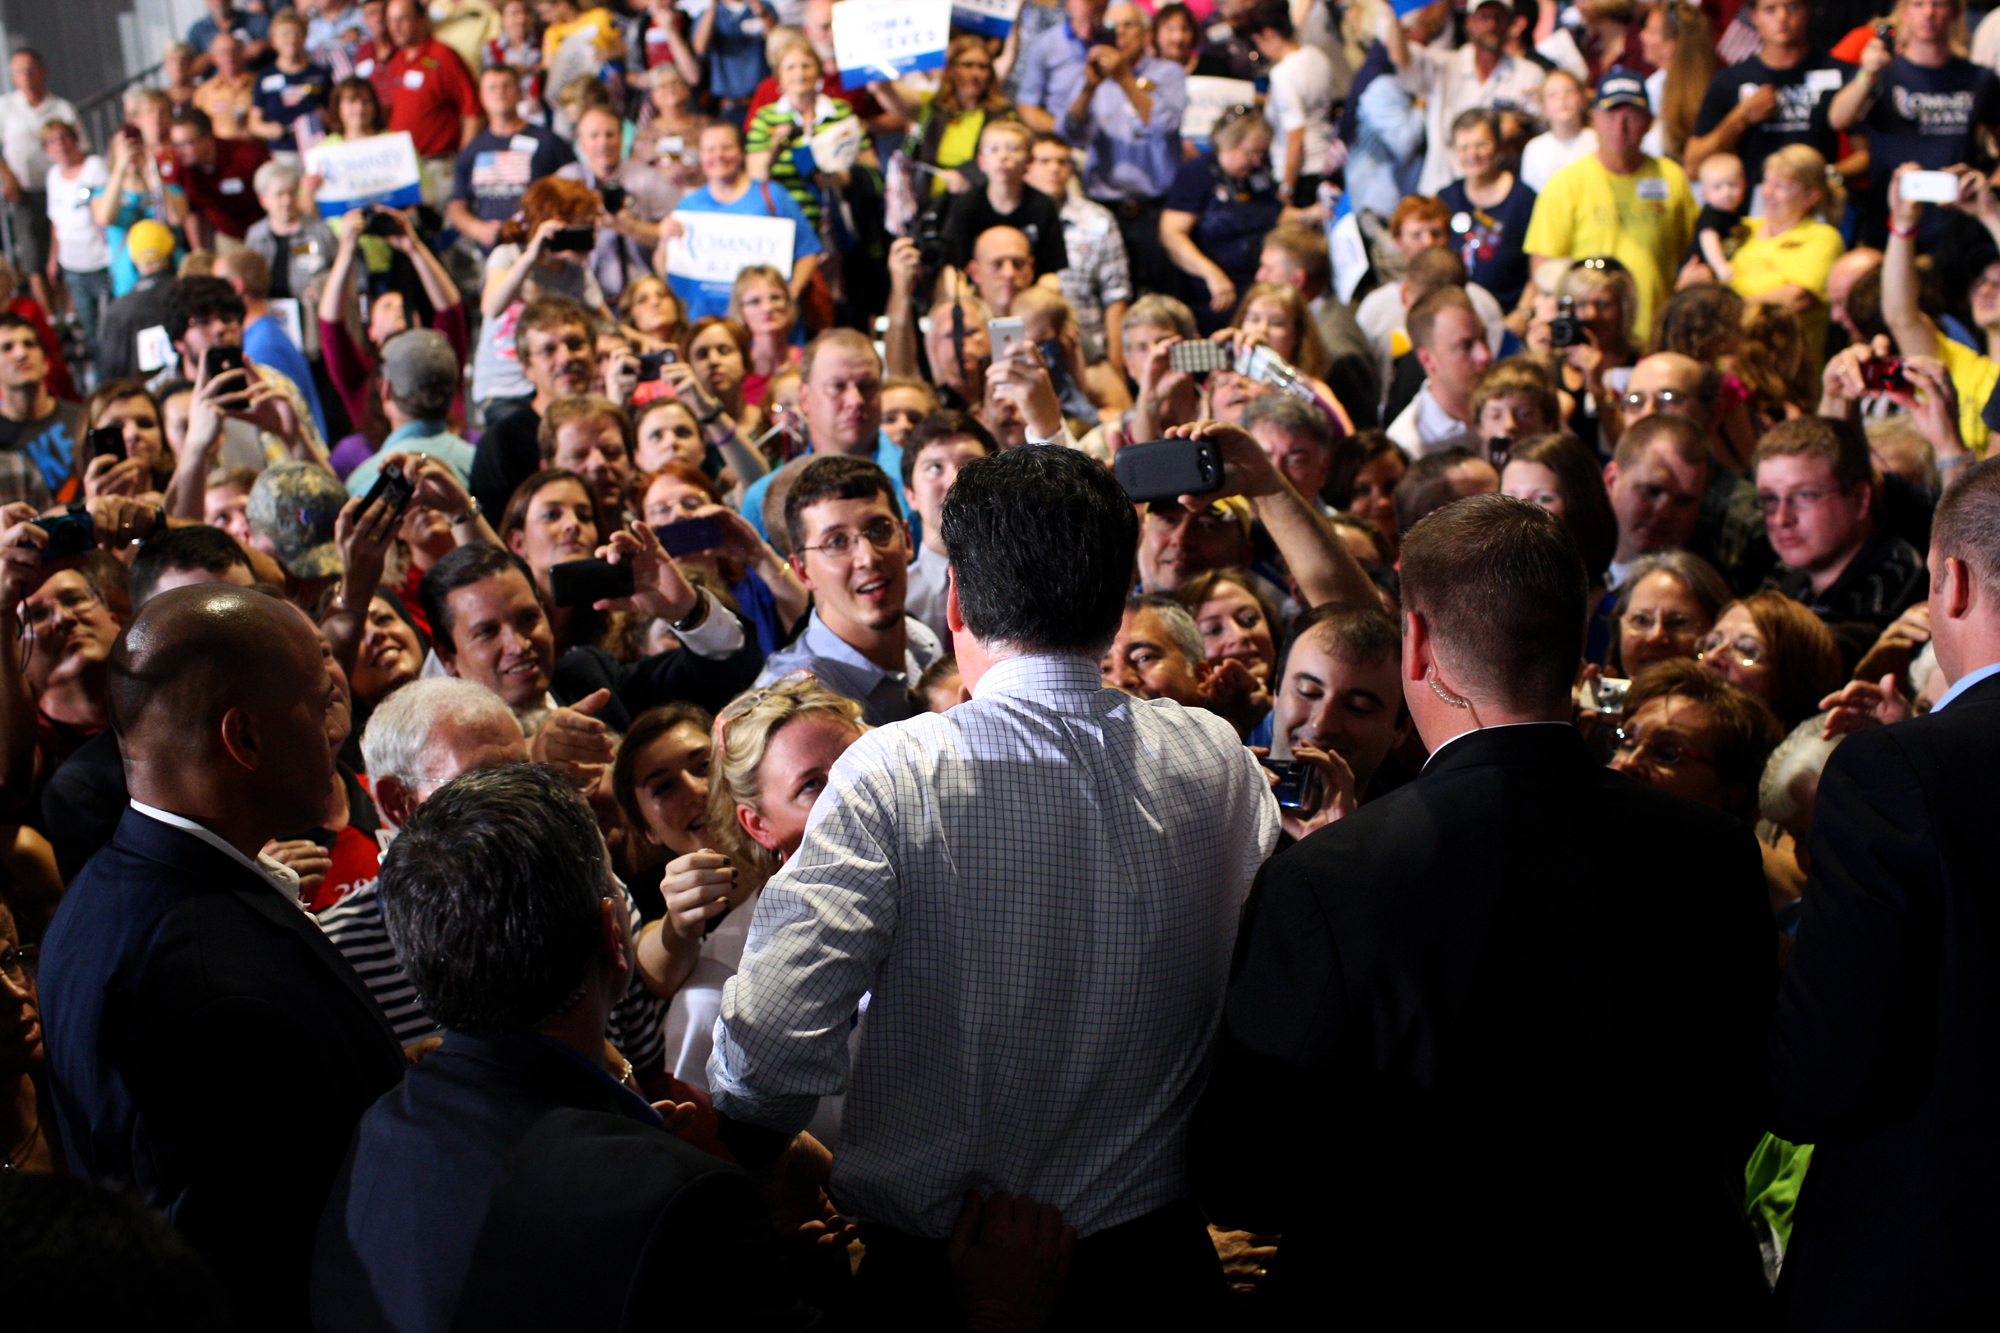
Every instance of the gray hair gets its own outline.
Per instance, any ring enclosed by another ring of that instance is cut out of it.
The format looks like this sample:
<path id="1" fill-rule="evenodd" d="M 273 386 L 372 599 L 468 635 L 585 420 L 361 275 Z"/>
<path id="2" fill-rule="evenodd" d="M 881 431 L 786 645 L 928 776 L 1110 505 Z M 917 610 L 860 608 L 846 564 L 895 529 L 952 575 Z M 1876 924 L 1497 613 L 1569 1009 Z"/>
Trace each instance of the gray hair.
<path id="1" fill-rule="evenodd" d="M 1269 424 L 1308 438 L 1323 451 L 1330 451 L 1332 444 L 1331 422 L 1324 411 L 1317 406 L 1287 394 L 1270 393 L 1251 400 L 1238 423 L 1247 431 L 1260 424 Z"/>
<path id="2" fill-rule="evenodd" d="M 1124 322 L 1125 327 L 1137 326 L 1171 328 L 1183 339 L 1192 340 L 1198 336 L 1197 322 L 1190 308 L 1184 303 L 1172 297 L 1156 294 L 1143 295 L 1128 308 Z"/>
<path id="3" fill-rule="evenodd" d="M 507 703 L 485 686 L 455 677 L 433 677 L 413 680 L 392 692 L 374 711 L 366 724 L 361 743 L 366 770 L 372 778 L 395 777 L 407 782 L 434 780 L 427 762 L 432 738 L 442 725 L 453 723 L 468 727 L 490 724 L 520 729 L 519 720 Z"/>
<path id="4" fill-rule="evenodd" d="M 1178 600 L 1167 594 L 1154 593 L 1129 596 L 1125 607 L 1134 613 L 1149 608 L 1156 612 L 1166 632 L 1191 664 L 1206 661 L 1206 650 L 1202 634 L 1191 612 Z"/>
<path id="5" fill-rule="evenodd" d="M 1819 779 L 1835 747 L 1844 739 L 1844 735 L 1823 738 L 1828 713 L 1819 713 L 1798 724 L 1780 743 L 1766 763 L 1759 786 L 1758 803 L 1760 816 L 1802 841 L 1811 819 Z"/>
<path id="6" fill-rule="evenodd" d="M 258 195 L 281 191 L 290 192 L 297 188 L 302 178 L 299 167 L 285 162 L 272 160 L 266 162 L 257 169 L 253 177 L 253 191 Z"/>

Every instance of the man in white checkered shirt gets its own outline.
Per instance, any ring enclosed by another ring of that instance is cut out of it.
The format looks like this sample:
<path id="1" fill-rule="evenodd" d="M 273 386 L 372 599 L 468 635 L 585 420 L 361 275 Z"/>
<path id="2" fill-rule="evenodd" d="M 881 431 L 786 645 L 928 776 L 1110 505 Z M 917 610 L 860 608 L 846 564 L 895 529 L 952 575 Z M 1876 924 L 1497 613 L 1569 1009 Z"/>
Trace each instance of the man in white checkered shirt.
<path id="1" fill-rule="evenodd" d="M 819 1096 L 847 1094 L 829 1190 L 869 1244 L 856 1293 L 870 1328 L 955 1327 L 944 1240 L 966 1192 L 1024 1194 L 1059 1209 L 1080 1236 L 1057 1318 L 1115 1314 L 1137 1326 L 1178 1326 L 1222 1294 L 1221 1274 L 1201 1216 L 1188 1200 L 1183 1144 L 1217 1022 L 1240 905 L 1279 834 L 1279 813 L 1260 766 L 1221 718 L 1164 700 L 1141 701 L 1101 688 L 1096 661 L 1119 625 L 1138 537 L 1134 507 L 1108 471 L 1082 453 L 1058 447 L 1026 447 L 968 463 L 946 499 L 941 524 L 952 567 L 946 608 L 970 702 L 871 731 L 834 766 L 798 854 L 761 893 L 739 973 L 725 988 L 708 1075 L 725 1142 L 752 1171 L 766 1170 L 812 1115 Z M 848 1036 L 866 993 L 851 1065 Z"/>

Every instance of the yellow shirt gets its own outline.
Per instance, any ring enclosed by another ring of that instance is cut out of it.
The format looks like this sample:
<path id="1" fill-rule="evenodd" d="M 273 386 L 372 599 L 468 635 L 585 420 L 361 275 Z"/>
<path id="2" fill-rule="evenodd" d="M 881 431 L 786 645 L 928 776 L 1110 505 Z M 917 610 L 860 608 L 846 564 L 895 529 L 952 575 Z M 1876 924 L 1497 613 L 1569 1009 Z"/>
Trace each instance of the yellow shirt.
<path id="1" fill-rule="evenodd" d="M 1615 175 L 1593 153 L 1556 172 L 1538 198 L 1522 247 L 1529 255 L 1579 259 L 1610 256 L 1622 262 L 1632 275 L 1639 295 L 1635 332 L 1639 344 L 1646 342 L 1656 312 L 1671 294 L 1679 268 L 1691 244 L 1699 210 L 1680 165 L 1665 159 L 1647 158 L 1637 172 L 1628 176 Z"/>
<path id="2" fill-rule="evenodd" d="M 1731 260 L 1734 275 L 1729 286 L 1747 299 L 1788 284 L 1796 284 L 1812 294 L 1817 304 L 1801 320 L 1809 351 L 1816 362 L 1821 358 L 1828 321 L 1827 282 L 1831 267 L 1844 252 L 1844 245 L 1837 228 L 1817 220 L 1804 221 L 1771 238 L 1764 234 L 1766 218 L 1750 220 L 1750 237 Z"/>
<path id="3" fill-rule="evenodd" d="M 1964 445 L 1977 457 L 1985 457 L 1990 433 L 1983 419 L 1983 409 L 2000 378 L 2000 364 L 1947 336 L 1940 330 L 1936 335 L 1939 359 L 1943 362 L 1951 378 L 1959 400 L 1960 428 Z"/>
<path id="4" fill-rule="evenodd" d="M 563 42 L 572 34 L 581 34 L 591 39 L 606 59 L 619 59 L 624 53 L 624 44 L 620 29 L 608 9 L 599 7 L 585 10 L 573 21 L 549 25 L 544 34 L 544 62 L 552 65 Z"/>

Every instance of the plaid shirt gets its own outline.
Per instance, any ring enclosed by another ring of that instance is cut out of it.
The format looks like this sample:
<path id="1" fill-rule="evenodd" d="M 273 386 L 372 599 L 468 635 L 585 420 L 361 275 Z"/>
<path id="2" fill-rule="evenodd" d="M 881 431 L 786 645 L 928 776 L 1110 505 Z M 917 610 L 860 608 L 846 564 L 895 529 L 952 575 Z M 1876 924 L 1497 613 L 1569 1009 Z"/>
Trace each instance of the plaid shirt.
<path id="1" fill-rule="evenodd" d="M 1133 297 L 1127 252 L 1114 215 L 1103 205 L 1072 195 L 1066 199 L 1060 212 L 1069 264 L 1059 275 L 1062 291 L 1077 317 L 1087 363 L 1095 364 L 1106 359 L 1104 309 L 1117 302 L 1129 302 Z"/>
<path id="2" fill-rule="evenodd" d="M 51 503 L 51 496 L 42 473 L 33 460 L 20 453 L 0 451 L 0 503 L 23 502 L 31 504 L 39 511 L 48 508 Z"/>
<path id="3" fill-rule="evenodd" d="M 1927 596 L 1928 574 L 1924 560 L 1911 545 L 1879 526 L 1824 593 L 1814 593 L 1809 573 L 1781 565 L 1767 584 L 1800 602 L 1829 625 L 1864 623 L 1878 630 L 1886 628 L 1899 614 Z"/>

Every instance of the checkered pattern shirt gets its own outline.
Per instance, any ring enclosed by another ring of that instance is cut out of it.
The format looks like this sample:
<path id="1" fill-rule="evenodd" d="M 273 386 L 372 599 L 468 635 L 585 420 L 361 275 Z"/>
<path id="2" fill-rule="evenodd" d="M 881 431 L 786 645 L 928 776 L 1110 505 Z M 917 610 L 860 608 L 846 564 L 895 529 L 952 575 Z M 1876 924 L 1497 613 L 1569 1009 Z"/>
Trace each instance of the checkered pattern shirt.
<path id="1" fill-rule="evenodd" d="M 1186 1195 L 1183 1142 L 1219 1015 L 1240 905 L 1278 836 L 1278 809 L 1257 763 L 1220 718 L 1164 700 L 1142 701 L 1100 687 L 1096 663 L 1077 657 L 1022 657 L 999 662 L 980 679 L 971 702 L 868 733 L 835 764 L 799 852 L 760 894 L 740 969 L 725 989 L 708 1074 L 717 1111 L 783 1132 L 804 1127 L 820 1097 L 846 1091 L 832 1190 L 850 1213 L 917 1235 L 945 1237 L 966 1188 L 1003 1189 L 1055 1205 L 1084 1236 L 1137 1217 Z M 848 1035 L 862 994 L 871 994 L 850 1067 Z"/>
<path id="2" fill-rule="evenodd" d="M 1115 217 L 1106 206 L 1072 195 L 1064 200 L 1061 215 L 1069 264 L 1059 275 L 1062 291 L 1076 316 L 1089 364 L 1105 359 L 1105 309 L 1114 303 L 1132 301 L 1133 293 L 1126 248 Z"/>

